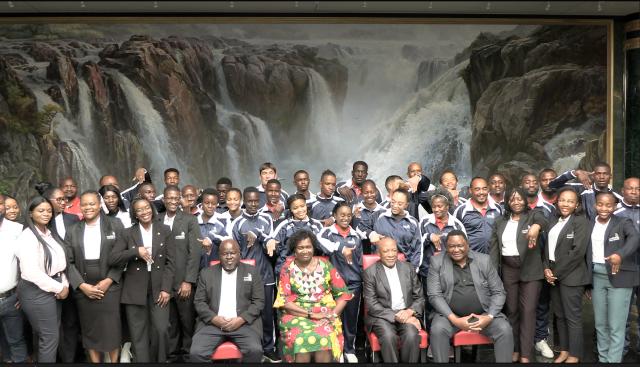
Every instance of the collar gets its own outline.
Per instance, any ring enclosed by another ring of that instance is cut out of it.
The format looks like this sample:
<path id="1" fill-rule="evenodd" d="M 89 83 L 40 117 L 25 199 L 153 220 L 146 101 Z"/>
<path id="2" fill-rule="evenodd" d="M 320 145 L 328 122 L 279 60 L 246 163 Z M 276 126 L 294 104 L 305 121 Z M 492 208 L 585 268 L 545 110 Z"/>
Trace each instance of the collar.
<path id="1" fill-rule="evenodd" d="M 241 215 L 249 219 L 251 218 L 255 218 L 259 216 L 260 215 L 260 211 L 259 210 L 253 215 L 249 214 L 246 210 L 247 209 L 242 209 L 242 213 Z M 227 211 L 226 213 L 228 213 Z"/>
<path id="2" fill-rule="evenodd" d="M 210 217 L 208 221 L 206 223 L 208 223 L 212 224 L 219 223 L 219 221 L 216 214 L 218 213 L 214 213 L 214 215 Z M 203 220 L 202 217 L 204 213 L 202 212 L 197 215 L 198 224 L 205 224 L 205 223 Z"/>
<path id="3" fill-rule="evenodd" d="M 353 210 L 354 210 L 359 207 L 363 210 L 371 211 L 372 212 L 376 212 L 382 210 L 386 210 L 386 208 L 381 205 L 382 204 L 376 202 L 376 207 L 373 209 L 368 209 L 365 205 L 363 201 L 362 201 L 353 206 Z"/>
<path id="4" fill-rule="evenodd" d="M 468 211 L 475 211 L 479 213 L 479 210 L 478 210 L 474 207 L 472 203 L 472 199 L 468 199 L 464 204 L 462 214 L 463 218 Z M 488 199 L 488 203 L 487 212 L 490 210 L 495 210 L 499 212 L 501 212 L 500 211 L 494 201 Z"/>
<path id="5" fill-rule="evenodd" d="M 632 205 L 625 202 L 623 198 L 620 202 L 621 206 L 626 208 L 629 209 L 636 209 L 640 208 L 640 204 Z"/>
<path id="6" fill-rule="evenodd" d="M 263 185 L 259 184 L 256 187 L 257 190 L 258 188 L 259 192 L 265 192 L 265 189 L 261 186 Z"/>
<path id="7" fill-rule="evenodd" d="M 473 261 L 473 257 L 469 256 L 471 252 L 471 249 L 468 254 L 468 256 L 464 267 L 459 266 L 458 264 L 453 261 L 452 262 L 453 265 L 456 266 L 461 269 L 465 269 L 469 268 L 470 265 Z"/>
<path id="8" fill-rule="evenodd" d="M 390 208 L 388 209 L 385 210 L 385 211 L 382 215 L 387 217 L 394 218 L 392 212 Z M 403 219 L 408 219 L 408 214 L 407 210 L 404 210 L 404 214 L 399 218 Z"/>
<path id="9" fill-rule="evenodd" d="M 345 238 L 351 235 L 352 235 L 352 227 L 350 226 L 345 230 L 341 229 L 337 224 L 335 224 L 329 227 L 331 232 L 335 234 L 337 234 Z"/>
<path id="10" fill-rule="evenodd" d="M 322 194 L 322 192 L 319 192 L 315 195 L 316 199 L 325 200 L 335 200 L 339 199 L 335 196 L 335 193 L 331 193 L 333 194 L 329 197 L 324 197 Z M 311 195 L 313 195 L 312 193 Z"/>
<path id="11" fill-rule="evenodd" d="M 437 219 L 434 214 L 428 214 L 427 221 L 428 219 L 428 223 L 435 225 L 437 225 L 436 220 L 437 222 Z M 446 225 L 447 223 L 447 226 L 454 226 L 455 224 L 455 220 L 453 216 L 454 215 L 448 214 Z"/>

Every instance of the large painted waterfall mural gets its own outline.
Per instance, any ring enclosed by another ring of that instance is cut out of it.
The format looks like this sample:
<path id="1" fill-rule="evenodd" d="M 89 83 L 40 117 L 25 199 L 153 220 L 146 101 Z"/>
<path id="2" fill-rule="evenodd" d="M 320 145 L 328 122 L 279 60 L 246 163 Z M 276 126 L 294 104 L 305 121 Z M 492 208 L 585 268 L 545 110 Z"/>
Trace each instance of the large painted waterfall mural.
<path id="1" fill-rule="evenodd" d="M 305 167 L 310 173 L 315 191 L 321 171 L 329 167 L 343 178 L 349 177 L 350 163 L 361 158 L 370 164 L 370 177 L 381 184 L 388 174 L 404 174 L 409 161 L 421 162 L 427 174 L 436 178 L 443 169 L 454 168 L 463 182 L 473 176 L 499 171 L 512 180 L 526 171 L 552 167 L 558 170 L 588 165 L 604 157 L 606 125 L 607 29 L 602 25 L 382 24 L 149 24 L 142 19 L 140 24 L 0 24 L 0 191 L 17 194 L 22 200 L 33 194 L 32 185 L 39 180 L 57 181 L 68 174 L 78 178 L 81 190 L 96 187 L 100 174 L 115 174 L 121 182 L 130 182 L 136 167 L 147 167 L 157 183 L 166 167 L 180 168 L 183 182 L 210 187 L 220 176 L 228 176 L 239 186 L 256 185 L 259 164 L 269 160 L 277 165 L 286 190 L 292 188 L 292 172 Z"/>

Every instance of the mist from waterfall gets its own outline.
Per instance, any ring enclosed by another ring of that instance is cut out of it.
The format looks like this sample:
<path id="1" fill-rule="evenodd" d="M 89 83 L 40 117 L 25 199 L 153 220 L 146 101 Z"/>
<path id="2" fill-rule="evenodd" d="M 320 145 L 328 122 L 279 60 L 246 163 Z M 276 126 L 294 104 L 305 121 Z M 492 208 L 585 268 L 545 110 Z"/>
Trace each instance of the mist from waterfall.
<path id="1" fill-rule="evenodd" d="M 147 154 L 150 160 L 150 170 L 153 175 L 152 179 L 156 182 L 162 182 L 161 178 L 165 169 L 171 167 L 177 167 L 181 172 L 181 177 L 185 182 L 189 182 L 190 176 L 187 170 L 190 166 L 181 161 L 174 152 L 162 117 L 155 109 L 149 98 L 128 78 L 123 74 L 116 70 L 112 70 L 111 72 L 115 80 L 122 89 L 132 114 L 134 126 L 137 135 L 140 139 L 143 149 Z"/>
<path id="2" fill-rule="evenodd" d="M 214 49 L 213 56 L 215 77 L 218 82 L 218 93 L 221 99 L 215 104 L 218 123 L 227 129 L 228 139 L 225 148 L 227 165 L 229 170 L 228 174 L 233 182 L 243 185 L 251 185 L 256 178 L 256 169 L 262 163 L 268 161 L 277 161 L 278 153 L 269 128 L 267 122 L 246 112 L 237 110 L 230 97 L 222 64 L 223 54 Z"/>
<path id="3" fill-rule="evenodd" d="M 94 128 L 92 118 L 92 103 L 90 90 L 86 82 L 82 78 L 78 78 L 79 108 L 79 113 L 78 117 L 83 134 L 89 141 L 93 141 Z"/>

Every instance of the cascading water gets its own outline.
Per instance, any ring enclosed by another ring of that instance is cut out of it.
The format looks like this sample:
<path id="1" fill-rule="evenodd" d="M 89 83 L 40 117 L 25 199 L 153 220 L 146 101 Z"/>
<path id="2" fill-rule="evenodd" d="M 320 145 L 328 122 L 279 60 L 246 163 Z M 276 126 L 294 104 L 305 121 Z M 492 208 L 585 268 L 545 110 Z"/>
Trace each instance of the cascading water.
<path id="1" fill-rule="evenodd" d="M 371 130 L 363 136 L 363 141 L 369 142 L 358 155 L 375 168 L 370 170 L 370 177 L 377 182 L 384 182 L 387 175 L 404 173 L 409 162 L 416 161 L 423 165 L 423 171 L 428 175 L 451 167 L 458 173 L 461 183 L 471 175 L 470 160 L 459 157 L 469 157 L 470 152 L 471 130 L 469 125 L 471 116 L 467 89 L 459 73 L 468 63 L 464 62 L 452 68 L 426 88 L 419 91 L 415 96 L 396 112 L 392 118 L 379 125 L 380 129 Z"/>
<path id="2" fill-rule="evenodd" d="M 343 157 L 339 157 L 335 154 L 341 152 L 338 148 L 336 136 L 339 132 L 340 124 L 338 114 L 333 102 L 330 90 L 324 78 L 317 72 L 310 68 L 304 68 L 308 78 L 307 101 L 309 109 L 309 114 L 307 120 L 307 133 L 305 133 L 307 152 L 310 156 L 325 162 L 336 161 L 341 161 Z M 322 141 L 322 145 L 317 143 Z"/>
<path id="3" fill-rule="evenodd" d="M 86 82 L 82 78 L 78 78 L 79 100 L 79 113 L 78 117 L 83 134 L 89 141 L 93 141 L 93 132 L 92 110 L 92 106 L 90 90 Z"/>
<path id="4" fill-rule="evenodd" d="M 254 167 L 265 161 L 274 161 L 278 157 L 271 133 L 265 121 L 246 112 L 237 111 L 229 95 L 225 75 L 221 65 L 224 55 L 215 49 L 213 53 L 214 61 L 214 70 L 218 83 L 220 102 L 216 104 L 217 118 L 219 123 L 227 129 L 228 139 L 225 151 L 228 156 L 230 175 L 233 182 L 252 182 L 255 178 L 255 172 Z"/>
<path id="5" fill-rule="evenodd" d="M 188 172 L 185 172 L 188 166 L 179 159 L 173 151 L 165 125 L 163 120 L 159 113 L 155 110 L 150 100 L 132 81 L 123 74 L 115 70 L 109 71 L 121 88 L 126 97 L 129 108 L 133 115 L 133 120 L 137 136 L 139 137 L 144 150 L 150 158 L 150 169 L 154 176 L 161 175 L 166 168 L 175 167 L 181 170 L 181 176 L 184 181 L 188 182 L 190 178 Z"/>

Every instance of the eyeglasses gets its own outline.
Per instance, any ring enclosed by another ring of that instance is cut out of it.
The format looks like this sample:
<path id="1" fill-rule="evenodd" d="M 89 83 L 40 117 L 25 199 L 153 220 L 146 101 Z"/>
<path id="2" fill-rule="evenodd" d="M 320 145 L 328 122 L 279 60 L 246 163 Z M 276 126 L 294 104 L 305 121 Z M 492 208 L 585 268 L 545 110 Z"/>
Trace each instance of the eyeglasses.
<path id="1" fill-rule="evenodd" d="M 63 197 L 57 197 L 59 198 L 54 198 L 53 201 L 60 202 L 66 202 L 66 199 Z"/>

